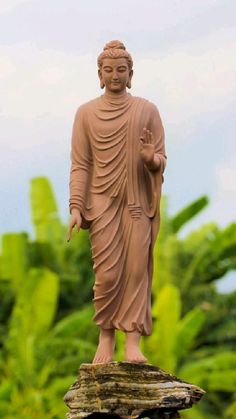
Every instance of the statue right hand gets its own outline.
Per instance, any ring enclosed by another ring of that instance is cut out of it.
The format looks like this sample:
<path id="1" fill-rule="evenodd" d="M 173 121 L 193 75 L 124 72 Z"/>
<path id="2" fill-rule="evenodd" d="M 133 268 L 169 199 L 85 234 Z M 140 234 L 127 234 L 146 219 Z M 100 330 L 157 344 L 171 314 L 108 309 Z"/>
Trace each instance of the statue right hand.
<path id="1" fill-rule="evenodd" d="M 77 225 L 77 232 L 79 232 L 81 226 L 82 220 L 80 212 L 78 209 L 74 208 L 72 211 L 70 218 L 68 230 L 67 235 L 67 241 L 69 242 L 71 238 L 72 230 L 75 225 Z"/>

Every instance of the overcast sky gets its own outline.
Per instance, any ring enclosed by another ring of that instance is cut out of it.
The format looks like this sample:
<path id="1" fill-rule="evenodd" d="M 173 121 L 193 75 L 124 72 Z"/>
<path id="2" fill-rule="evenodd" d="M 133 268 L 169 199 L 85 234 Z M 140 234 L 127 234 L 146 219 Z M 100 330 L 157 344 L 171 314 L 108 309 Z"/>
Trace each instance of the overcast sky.
<path id="1" fill-rule="evenodd" d="M 32 231 L 29 207 L 29 189 L 30 179 L 40 175 L 47 176 L 51 181 L 55 191 L 61 216 L 66 224 L 68 218 L 70 147 L 71 128 L 76 109 L 80 104 L 101 94 L 97 77 L 96 60 L 105 43 L 113 39 L 118 39 L 124 42 L 134 61 L 134 74 L 131 94 L 142 96 L 154 102 L 159 109 L 165 129 L 168 160 L 163 191 L 169 198 L 171 214 L 203 194 L 207 194 L 211 201 L 210 207 L 197 217 L 191 228 L 213 220 L 223 226 L 236 219 L 236 164 L 235 115 L 236 67 L 235 28 L 236 2 L 227 0 L 121 0 L 114 2 L 103 0 L 0 0 L 0 107 L 1 175 L 0 180 L 1 198 L 0 233 L 8 231 Z"/>

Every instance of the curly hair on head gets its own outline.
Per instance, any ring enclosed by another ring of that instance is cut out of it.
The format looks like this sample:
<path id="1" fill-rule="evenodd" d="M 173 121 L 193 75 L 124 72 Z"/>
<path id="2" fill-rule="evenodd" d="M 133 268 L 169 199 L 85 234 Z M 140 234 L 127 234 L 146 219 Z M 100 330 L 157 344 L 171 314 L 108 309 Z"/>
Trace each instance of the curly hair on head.
<path id="1" fill-rule="evenodd" d="M 126 49 L 124 44 L 121 42 L 117 40 L 113 40 L 113 41 L 108 42 L 104 47 L 102 52 L 98 57 L 97 61 L 99 69 L 103 66 L 102 65 L 103 59 L 108 58 L 125 58 L 127 61 L 129 69 L 131 70 L 133 66 L 133 61 L 131 56 Z"/>

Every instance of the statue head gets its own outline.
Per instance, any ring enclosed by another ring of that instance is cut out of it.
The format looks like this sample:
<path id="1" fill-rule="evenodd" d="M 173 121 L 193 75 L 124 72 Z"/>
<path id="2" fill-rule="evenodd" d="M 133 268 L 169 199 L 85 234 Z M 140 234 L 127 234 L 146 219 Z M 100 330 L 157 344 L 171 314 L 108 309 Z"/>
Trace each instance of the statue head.
<path id="1" fill-rule="evenodd" d="M 106 44 L 102 52 L 98 57 L 97 61 L 98 65 L 98 76 L 99 74 L 101 88 L 107 87 L 105 89 L 114 93 L 118 93 L 126 90 L 126 87 L 131 88 L 131 81 L 133 73 L 132 66 L 133 68 L 133 62 L 131 56 L 126 49 L 123 43 L 119 41 L 115 40 Z"/>

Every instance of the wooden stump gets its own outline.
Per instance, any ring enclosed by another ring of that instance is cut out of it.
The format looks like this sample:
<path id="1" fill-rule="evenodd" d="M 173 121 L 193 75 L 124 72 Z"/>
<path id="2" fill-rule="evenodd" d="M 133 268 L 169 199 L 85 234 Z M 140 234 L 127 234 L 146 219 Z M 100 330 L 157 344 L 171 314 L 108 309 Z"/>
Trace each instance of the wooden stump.
<path id="1" fill-rule="evenodd" d="M 71 387 L 63 399 L 70 409 L 70 412 L 66 414 L 68 419 L 80 419 L 88 417 L 92 419 L 107 418 L 113 418 L 132 419 L 148 417 L 152 419 L 175 419 L 179 418 L 178 410 L 189 408 L 195 403 L 199 401 L 205 392 L 201 388 L 181 380 L 150 364 L 143 364 L 124 362 L 112 362 L 105 364 L 82 364 L 80 368 L 78 380 Z"/>

